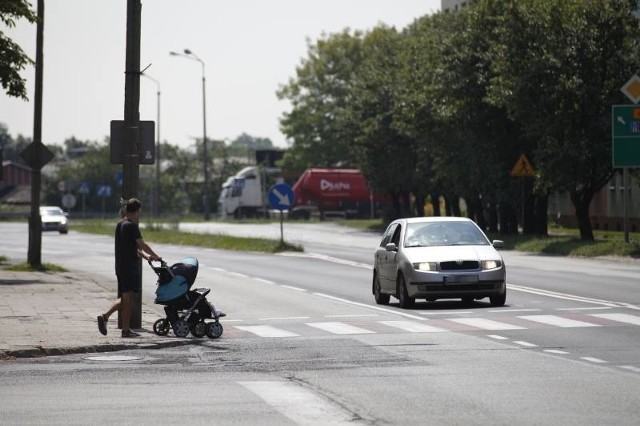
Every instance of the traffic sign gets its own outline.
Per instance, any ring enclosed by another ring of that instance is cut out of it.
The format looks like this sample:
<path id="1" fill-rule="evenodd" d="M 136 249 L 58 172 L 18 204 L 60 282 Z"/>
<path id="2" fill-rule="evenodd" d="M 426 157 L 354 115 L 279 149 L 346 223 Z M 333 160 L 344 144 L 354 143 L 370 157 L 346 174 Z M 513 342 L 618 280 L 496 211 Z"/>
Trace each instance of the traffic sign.
<path id="1" fill-rule="evenodd" d="M 623 93 L 636 105 L 640 100 L 640 77 L 635 73 L 625 84 L 621 89 L 622 93 Z"/>
<path id="2" fill-rule="evenodd" d="M 39 170 L 50 161 L 54 158 L 54 154 L 44 145 L 38 142 L 31 142 L 20 154 L 21 158 L 26 162 L 28 166 L 35 170 Z"/>
<path id="3" fill-rule="evenodd" d="M 79 186 L 78 191 L 81 194 L 89 194 L 90 190 L 90 186 L 88 182 L 81 182 Z"/>
<path id="4" fill-rule="evenodd" d="M 107 197 L 111 196 L 111 186 L 106 185 L 102 185 L 97 187 L 97 191 L 96 192 L 99 197 Z"/>
<path id="5" fill-rule="evenodd" d="M 291 187 L 284 183 L 280 183 L 273 186 L 269 191 L 268 195 L 269 201 L 272 207 L 277 210 L 288 210 L 293 206 L 295 198 Z"/>
<path id="6" fill-rule="evenodd" d="M 627 167 L 640 167 L 640 106 L 632 105 L 612 105 L 612 159 L 614 168 Z"/>
<path id="7" fill-rule="evenodd" d="M 138 131 L 138 162 L 142 165 L 150 165 L 155 163 L 155 143 L 154 139 L 155 129 L 155 123 L 152 121 L 139 121 L 139 127 L 127 129 L 124 125 L 124 121 L 118 120 L 112 120 L 110 123 L 110 160 L 111 164 L 123 164 L 126 150 L 125 141 L 126 131 Z"/>
<path id="8" fill-rule="evenodd" d="M 525 154 L 521 154 L 521 155 L 512 169 L 510 175 L 514 177 L 531 177 L 535 175 L 535 171 Z"/>

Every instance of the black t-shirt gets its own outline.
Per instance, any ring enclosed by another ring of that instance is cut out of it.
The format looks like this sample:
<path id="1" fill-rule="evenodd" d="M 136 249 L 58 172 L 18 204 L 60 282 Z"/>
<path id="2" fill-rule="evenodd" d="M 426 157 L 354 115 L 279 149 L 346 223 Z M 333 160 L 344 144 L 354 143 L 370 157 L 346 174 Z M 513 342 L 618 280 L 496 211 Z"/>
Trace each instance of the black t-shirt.
<path id="1" fill-rule="evenodd" d="M 132 274 L 139 270 L 139 260 L 136 240 L 141 239 L 142 237 L 138 224 L 126 218 L 125 218 L 117 224 L 115 232 L 115 266 L 116 274 Z"/>

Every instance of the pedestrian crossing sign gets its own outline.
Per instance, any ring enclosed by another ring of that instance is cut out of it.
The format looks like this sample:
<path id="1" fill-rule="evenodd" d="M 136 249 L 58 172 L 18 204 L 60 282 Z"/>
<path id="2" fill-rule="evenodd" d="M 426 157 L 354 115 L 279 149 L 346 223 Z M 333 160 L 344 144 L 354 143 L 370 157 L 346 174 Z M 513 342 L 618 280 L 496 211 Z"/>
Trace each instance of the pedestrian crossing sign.
<path id="1" fill-rule="evenodd" d="M 521 154 L 521 155 L 512 169 L 510 175 L 514 177 L 531 177 L 535 175 L 535 171 L 525 154 Z"/>

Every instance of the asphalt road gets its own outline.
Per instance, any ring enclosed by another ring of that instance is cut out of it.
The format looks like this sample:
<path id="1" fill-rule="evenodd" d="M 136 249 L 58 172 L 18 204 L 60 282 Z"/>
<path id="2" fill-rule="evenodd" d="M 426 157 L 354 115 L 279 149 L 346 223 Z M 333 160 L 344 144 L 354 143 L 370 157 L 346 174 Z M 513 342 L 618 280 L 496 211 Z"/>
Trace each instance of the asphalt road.
<path id="1" fill-rule="evenodd" d="M 162 424 L 184 421 L 197 424 L 398 424 L 636 425 L 640 423 L 640 297 L 637 290 L 640 267 L 637 263 L 551 258 L 504 251 L 509 289 L 506 307 L 492 308 L 483 300 L 466 307 L 456 301 L 422 302 L 410 310 L 375 305 L 371 292 L 371 261 L 379 236 L 329 225 L 285 225 L 285 240 L 305 245 L 305 254 L 272 255 L 157 245 L 157 252 L 172 262 L 184 256 L 197 256 L 202 264 L 196 285 L 213 288 L 211 300 L 226 313 L 223 338 L 193 346 L 157 351 L 132 351 L 120 354 L 134 359 L 92 358 L 100 354 L 29 360 L 0 365 L 0 423 L 104 424 L 125 409 L 130 422 Z M 43 261 L 114 277 L 111 238 L 71 233 L 66 236 L 52 233 L 43 235 Z M 26 225 L 1 223 L 0 254 L 19 259 L 26 258 Z M 231 225 L 197 224 L 193 230 L 279 238 L 279 225 Z M 154 278 L 151 272 L 144 279 L 144 300 L 153 300 Z"/>

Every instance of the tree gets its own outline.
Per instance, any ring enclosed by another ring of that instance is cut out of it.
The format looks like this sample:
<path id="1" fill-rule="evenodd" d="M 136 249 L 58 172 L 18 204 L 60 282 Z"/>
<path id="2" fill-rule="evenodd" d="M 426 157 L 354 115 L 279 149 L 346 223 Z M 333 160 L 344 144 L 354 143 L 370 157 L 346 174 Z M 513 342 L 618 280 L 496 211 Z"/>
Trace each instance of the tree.
<path id="1" fill-rule="evenodd" d="M 9 96 L 27 99 L 27 92 L 25 84 L 25 79 L 21 77 L 20 72 L 28 65 L 33 64 L 33 62 L 25 53 L 19 45 L 14 42 L 0 30 L 0 81 L 4 90 Z M 30 3 L 25 0 L 9 0 L 0 2 L 0 19 L 7 27 L 11 28 L 15 26 L 16 20 L 23 18 L 32 23 L 37 22 L 37 17 L 35 13 L 31 8 Z"/>
<path id="2" fill-rule="evenodd" d="M 538 171 L 537 187 L 546 190 L 568 191 L 575 209 L 582 240 L 594 240 L 588 209 L 593 197 L 613 176 L 610 135 L 610 109 L 612 104 L 624 102 L 619 89 L 637 69 L 640 64 L 635 44 L 640 35 L 638 24 L 632 13 L 636 7 L 636 0 L 508 0 L 501 2 L 502 13 L 496 17 L 499 23 L 493 36 L 492 52 L 494 76 L 488 98 L 493 105 L 506 107 L 510 115 L 522 128 L 529 139 L 537 141 L 534 154 Z M 481 0 L 480 4 L 490 4 L 490 0 Z"/>
<path id="3" fill-rule="evenodd" d="M 314 45 L 308 44 L 308 56 L 296 70 L 296 76 L 278 90 L 277 94 L 279 98 L 289 100 L 292 106 L 291 111 L 284 114 L 280 120 L 282 132 L 292 141 L 292 147 L 283 159 L 283 167 L 287 172 L 297 174 L 310 167 L 355 167 L 356 161 L 352 147 L 354 134 L 345 114 L 350 102 L 350 87 L 354 79 L 354 74 L 362 59 L 360 48 L 363 35 L 359 32 L 351 33 L 348 29 L 343 32 L 323 37 Z"/>
<path id="4" fill-rule="evenodd" d="M 390 194 L 394 208 L 393 216 L 386 219 L 412 215 L 409 204 L 411 192 L 418 195 L 418 204 L 423 205 L 422 189 L 424 178 L 419 170 L 416 140 L 410 136 L 400 132 L 396 122 L 400 104 L 399 91 L 404 82 L 400 80 L 401 65 L 399 55 L 402 44 L 402 37 L 395 29 L 380 26 L 367 33 L 363 40 L 361 49 L 363 58 L 362 62 L 356 70 L 351 90 L 351 128 L 358 132 L 354 139 L 356 143 L 358 165 L 373 189 Z"/>

